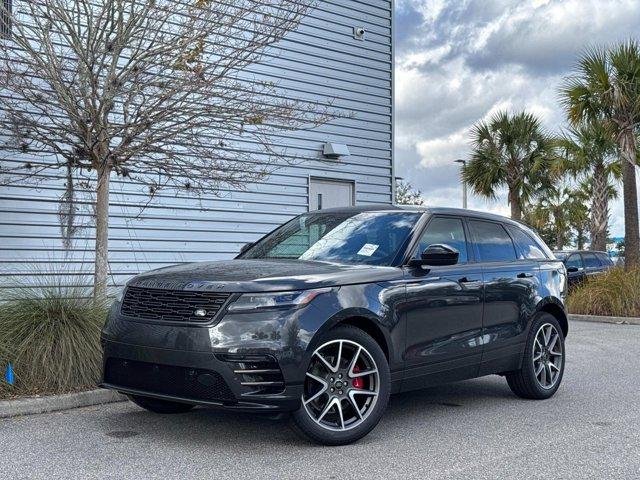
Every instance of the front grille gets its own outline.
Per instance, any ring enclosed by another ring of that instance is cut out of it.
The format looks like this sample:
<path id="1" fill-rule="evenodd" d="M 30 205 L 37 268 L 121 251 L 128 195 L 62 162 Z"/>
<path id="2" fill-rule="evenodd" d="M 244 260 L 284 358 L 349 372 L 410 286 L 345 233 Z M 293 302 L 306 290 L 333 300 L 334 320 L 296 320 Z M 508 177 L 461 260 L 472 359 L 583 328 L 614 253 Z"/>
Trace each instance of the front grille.
<path id="1" fill-rule="evenodd" d="M 155 289 L 136 287 L 127 287 L 121 307 L 121 313 L 128 317 L 154 321 L 205 323 L 212 321 L 228 299 L 230 294 L 224 293 Z"/>
<path id="2" fill-rule="evenodd" d="M 227 384 L 219 373 L 207 370 L 166 365 L 113 358 L 109 358 L 106 363 L 104 377 L 104 382 L 117 386 L 126 387 L 145 392 L 170 395 L 194 400 L 215 401 L 234 401 L 235 397 Z"/>

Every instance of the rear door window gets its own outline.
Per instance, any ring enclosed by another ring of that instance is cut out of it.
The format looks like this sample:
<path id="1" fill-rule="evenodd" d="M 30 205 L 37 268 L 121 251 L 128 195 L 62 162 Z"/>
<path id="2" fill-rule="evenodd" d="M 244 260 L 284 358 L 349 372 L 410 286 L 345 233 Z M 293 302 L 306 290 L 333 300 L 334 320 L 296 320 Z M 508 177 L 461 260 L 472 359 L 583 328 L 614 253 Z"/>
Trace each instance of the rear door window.
<path id="1" fill-rule="evenodd" d="M 589 268 L 599 268 L 602 266 L 595 254 L 591 253 L 583 253 L 584 262 L 586 267 Z"/>
<path id="2" fill-rule="evenodd" d="M 445 244 L 458 250 L 459 254 L 459 263 L 465 263 L 468 261 L 467 242 L 462 220 L 460 218 L 446 217 L 435 217 L 429 223 L 420 240 L 418 249 L 415 255 L 416 259 L 429 246 L 435 244 Z"/>
<path id="3" fill-rule="evenodd" d="M 523 230 L 515 226 L 507 225 L 506 227 L 513 238 L 519 259 L 546 259 L 547 257 L 535 240 Z"/>
<path id="4" fill-rule="evenodd" d="M 477 245 L 480 261 L 485 262 L 510 262 L 516 260 L 517 257 L 515 248 L 510 236 L 502 225 L 497 223 L 476 220 L 472 220 L 468 222 L 473 233 L 474 239 Z"/>

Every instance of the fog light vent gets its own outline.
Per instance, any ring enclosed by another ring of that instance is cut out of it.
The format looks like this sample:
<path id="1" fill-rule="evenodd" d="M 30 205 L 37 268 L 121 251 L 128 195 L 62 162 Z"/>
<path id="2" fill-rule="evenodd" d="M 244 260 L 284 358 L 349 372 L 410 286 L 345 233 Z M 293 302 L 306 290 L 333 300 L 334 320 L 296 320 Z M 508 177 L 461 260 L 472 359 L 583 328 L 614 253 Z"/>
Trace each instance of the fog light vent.
<path id="1" fill-rule="evenodd" d="M 284 381 L 282 373 L 276 359 L 269 355 L 235 355 L 228 354 L 219 356 L 225 361 L 229 362 L 233 370 L 241 385 L 251 390 L 247 394 L 255 394 L 264 395 L 281 393 L 284 389 Z"/>

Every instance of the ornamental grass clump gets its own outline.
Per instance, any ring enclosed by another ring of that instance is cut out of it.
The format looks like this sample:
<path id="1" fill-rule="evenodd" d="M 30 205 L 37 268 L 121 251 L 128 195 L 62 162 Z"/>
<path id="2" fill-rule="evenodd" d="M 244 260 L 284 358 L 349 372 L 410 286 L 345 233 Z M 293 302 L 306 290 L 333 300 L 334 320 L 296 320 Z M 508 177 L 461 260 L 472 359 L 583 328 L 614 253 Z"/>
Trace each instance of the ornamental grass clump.
<path id="1" fill-rule="evenodd" d="M 640 269 L 634 269 L 626 271 L 622 268 L 615 268 L 607 272 L 586 281 L 571 291 L 568 300 L 568 307 L 570 312 L 576 314 L 627 317 L 640 317 Z"/>
<path id="2" fill-rule="evenodd" d="M 0 289 L 0 374 L 0 398 L 28 395 L 38 395 L 62 393 L 95 387 L 100 375 L 101 357 L 100 332 L 106 318 L 107 302 L 93 300 L 90 289 L 82 287 L 68 287 L 62 284 L 48 284 L 38 280 L 41 284 L 6 288 Z M 8 363 L 12 364 L 15 380 L 14 385 L 10 385 L 4 378 Z"/>

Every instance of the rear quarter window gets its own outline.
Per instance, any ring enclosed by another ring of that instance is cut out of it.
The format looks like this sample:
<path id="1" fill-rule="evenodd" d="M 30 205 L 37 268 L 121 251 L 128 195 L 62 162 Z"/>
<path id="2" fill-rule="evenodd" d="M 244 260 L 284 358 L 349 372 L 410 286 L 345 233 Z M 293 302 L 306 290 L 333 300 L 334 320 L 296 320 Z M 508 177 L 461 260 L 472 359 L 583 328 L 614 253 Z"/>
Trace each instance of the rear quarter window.
<path id="1" fill-rule="evenodd" d="M 519 259 L 544 259 L 548 258 L 542 249 L 542 247 L 527 233 L 523 230 L 515 226 L 507 225 L 506 228 L 513 238 L 518 256 Z"/>
<path id="2" fill-rule="evenodd" d="M 597 253 L 596 255 L 602 264 L 602 265 L 607 266 L 613 266 L 613 262 L 609 256 L 607 254 L 603 253 Z"/>

